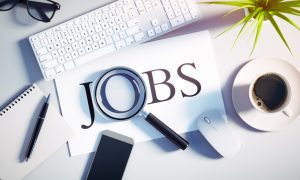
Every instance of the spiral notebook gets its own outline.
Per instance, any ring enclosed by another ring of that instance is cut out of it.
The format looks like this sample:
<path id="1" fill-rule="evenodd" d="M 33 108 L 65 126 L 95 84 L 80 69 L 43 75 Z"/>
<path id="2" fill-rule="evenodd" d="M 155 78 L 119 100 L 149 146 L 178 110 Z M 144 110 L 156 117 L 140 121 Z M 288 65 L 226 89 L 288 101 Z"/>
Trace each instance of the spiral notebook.
<path id="1" fill-rule="evenodd" d="M 25 153 L 27 149 L 38 115 L 46 98 L 42 91 L 34 83 L 0 112 L 0 180 L 21 179 L 45 160 L 68 140 L 73 135 L 73 131 L 55 108 L 50 102 L 46 116 L 35 146 L 32 152 L 30 159 L 26 162 L 24 162 Z"/>

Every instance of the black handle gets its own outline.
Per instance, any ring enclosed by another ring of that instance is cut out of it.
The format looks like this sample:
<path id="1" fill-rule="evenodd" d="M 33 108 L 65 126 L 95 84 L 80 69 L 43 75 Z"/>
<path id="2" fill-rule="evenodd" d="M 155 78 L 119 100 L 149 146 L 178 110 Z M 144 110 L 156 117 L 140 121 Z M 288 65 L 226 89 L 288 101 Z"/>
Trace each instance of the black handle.
<path id="1" fill-rule="evenodd" d="M 150 113 L 146 116 L 145 120 L 149 123 L 159 131 L 168 139 L 176 145 L 183 150 L 187 149 L 186 148 L 189 144 L 189 142 L 187 141 L 170 128 L 151 113 Z"/>

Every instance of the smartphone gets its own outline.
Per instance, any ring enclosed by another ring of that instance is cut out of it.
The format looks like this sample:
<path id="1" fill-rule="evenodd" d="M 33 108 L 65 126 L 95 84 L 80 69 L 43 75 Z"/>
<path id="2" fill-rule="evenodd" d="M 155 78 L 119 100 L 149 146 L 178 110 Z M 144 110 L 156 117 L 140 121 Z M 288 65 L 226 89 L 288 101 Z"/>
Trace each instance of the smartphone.
<path id="1" fill-rule="evenodd" d="M 125 136 L 109 130 L 105 130 L 102 134 L 102 136 L 99 143 L 91 166 L 89 172 L 87 176 L 87 180 L 121 180 L 127 164 L 134 142 L 132 138 Z"/>

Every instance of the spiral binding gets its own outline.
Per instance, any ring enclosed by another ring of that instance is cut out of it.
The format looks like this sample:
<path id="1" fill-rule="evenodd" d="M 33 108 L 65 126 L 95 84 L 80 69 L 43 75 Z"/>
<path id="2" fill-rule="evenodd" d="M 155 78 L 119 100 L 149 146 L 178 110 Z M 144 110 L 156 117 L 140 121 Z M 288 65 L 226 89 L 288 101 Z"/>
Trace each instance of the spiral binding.
<path id="1" fill-rule="evenodd" d="M 36 88 L 34 84 L 32 85 L 28 88 L 20 95 L 16 98 L 1 111 L 0 112 L 0 117 L 2 116 L 15 106 L 17 104 L 31 92 Z"/>

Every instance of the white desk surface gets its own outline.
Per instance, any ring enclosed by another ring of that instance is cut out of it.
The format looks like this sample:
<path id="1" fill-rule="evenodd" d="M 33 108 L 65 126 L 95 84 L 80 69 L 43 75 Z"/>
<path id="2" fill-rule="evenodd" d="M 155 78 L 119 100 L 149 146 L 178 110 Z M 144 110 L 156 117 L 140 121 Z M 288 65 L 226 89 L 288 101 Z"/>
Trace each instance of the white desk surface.
<path id="1" fill-rule="evenodd" d="M 231 8 L 223 6 L 208 6 L 202 5 L 203 18 L 198 22 L 167 35 L 166 37 L 208 29 L 211 33 L 222 86 L 222 92 L 228 117 L 232 126 L 240 136 L 243 143 L 241 151 L 235 156 L 229 159 L 222 158 L 217 153 L 204 139 L 197 131 L 184 134 L 192 145 L 184 151 L 176 150 L 163 139 L 135 144 L 124 174 L 123 179 L 150 179 L 190 179 L 264 179 L 283 179 L 296 180 L 300 179 L 299 167 L 300 163 L 300 117 L 289 126 L 279 132 L 259 132 L 246 125 L 237 115 L 233 107 L 231 97 L 231 88 L 234 78 L 238 71 L 249 59 L 265 56 L 271 56 L 286 59 L 300 70 L 300 32 L 286 23 L 279 23 L 287 39 L 294 52 L 294 57 L 290 55 L 276 33 L 271 27 L 269 23 L 265 23 L 256 51 L 250 58 L 249 55 L 252 43 L 246 37 L 241 39 L 231 51 L 231 45 L 237 33 L 238 29 L 229 32 L 218 38 L 214 38 L 217 34 L 242 17 L 244 13 L 240 12 L 225 19 L 220 17 Z M 26 38 L 30 35 L 105 4 L 109 0 L 91 0 L 87 1 L 71 0 L 68 1 L 60 1 L 62 8 L 57 13 L 51 23 L 36 22 L 29 17 L 25 9 L 18 7 L 8 12 L 0 12 L 0 98 L 0 108 L 29 84 L 35 82 L 46 92 L 56 93 L 53 81 L 47 82 L 43 80 L 29 43 Z M 85 179 L 88 167 L 94 154 L 89 154 L 73 157 L 69 157 L 67 145 L 64 145 L 47 160 L 24 179 L 41 179 L 45 180 L 62 179 Z M 295 18 L 296 22 L 300 23 L 300 18 Z"/>

